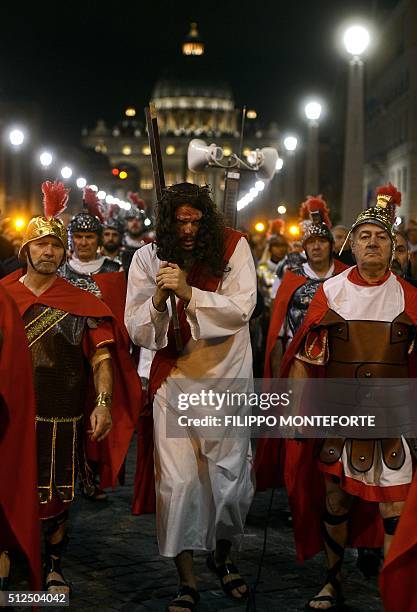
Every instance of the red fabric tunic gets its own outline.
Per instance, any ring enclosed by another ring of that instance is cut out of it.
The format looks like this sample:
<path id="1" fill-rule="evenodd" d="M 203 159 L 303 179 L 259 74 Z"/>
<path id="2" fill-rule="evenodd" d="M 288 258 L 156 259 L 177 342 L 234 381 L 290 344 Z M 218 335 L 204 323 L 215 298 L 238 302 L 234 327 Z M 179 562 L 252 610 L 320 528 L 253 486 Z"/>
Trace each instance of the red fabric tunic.
<path id="1" fill-rule="evenodd" d="M 1 468 L 0 489 L 0 550 L 9 548 L 16 544 L 22 549 L 28 559 L 31 577 L 31 586 L 33 590 L 40 590 L 41 580 L 36 453 L 35 404 L 32 364 L 24 327 L 15 304 L 0 286 L 0 329 L 3 337 L 0 343 L 0 464 Z"/>
<path id="2" fill-rule="evenodd" d="M 325 500 L 324 475 L 318 468 L 317 462 L 314 456 L 315 440 L 307 440 L 301 441 L 287 440 L 286 447 L 285 480 L 292 512 L 298 560 L 303 561 L 321 550 L 322 542 L 320 531 L 320 519 L 323 513 Z M 383 528 L 377 504 L 358 499 L 354 505 L 351 514 L 350 545 L 357 547 L 380 547 L 383 543 Z M 318 325 L 328 311 L 327 299 L 323 287 L 320 287 L 312 301 L 305 319 L 285 354 L 280 373 L 282 377 L 287 377 L 294 359 L 307 334 L 313 326 Z M 417 290 L 404 280 L 398 278 L 404 292 L 404 311 L 417 326 Z M 325 376 L 325 366 L 313 366 L 309 369 L 311 376 Z M 365 281 L 359 277 L 356 267 L 349 275 L 350 280 L 359 284 Z M 412 519 L 409 512 L 409 520 L 417 533 L 417 512 Z M 410 373 L 415 374 L 415 364 L 410 360 Z"/>
<path id="3" fill-rule="evenodd" d="M 113 344 L 109 344 L 109 338 L 105 342 L 112 354 L 113 378 L 113 391 L 112 412 L 113 426 L 111 432 L 100 444 L 100 483 L 102 487 L 114 487 L 129 447 L 130 441 L 137 423 L 142 399 L 141 385 L 132 359 L 128 352 L 124 334 L 120 329 L 116 318 L 106 304 L 88 292 L 75 287 L 64 279 L 58 276 L 52 286 L 40 296 L 36 296 L 18 280 L 24 272 L 18 270 L 0 281 L 17 304 L 21 315 L 33 304 L 37 303 L 67 311 L 74 315 L 97 318 L 105 318 L 111 323 Z M 98 342 L 96 349 L 100 346 Z"/>
<path id="4" fill-rule="evenodd" d="M 155 489 L 153 453 L 154 449 L 153 438 L 153 423 L 151 411 L 148 416 L 144 415 L 139 419 L 138 436 L 138 449 L 134 496 L 132 514 L 141 514 L 155 511 Z M 169 375 L 179 356 L 175 343 L 174 331 L 171 320 L 168 332 L 168 345 L 156 353 L 152 363 L 150 377 L 150 404 L 152 403 L 155 393 Z M 204 269 L 200 264 L 195 264 L 187 276 L 187 283 L 202 290 L 215 292 L 220 282 L 220 278 L 204 274 Z M 245 235 L 241 233 L 226 227 L 225 234 L 225 261 L 229 261 L 239 240 Z M 177 306 L 181 334 L 184 348 L 191 336 L 191 330 L 186 318 L 183 301 L 179 300 Z"/>

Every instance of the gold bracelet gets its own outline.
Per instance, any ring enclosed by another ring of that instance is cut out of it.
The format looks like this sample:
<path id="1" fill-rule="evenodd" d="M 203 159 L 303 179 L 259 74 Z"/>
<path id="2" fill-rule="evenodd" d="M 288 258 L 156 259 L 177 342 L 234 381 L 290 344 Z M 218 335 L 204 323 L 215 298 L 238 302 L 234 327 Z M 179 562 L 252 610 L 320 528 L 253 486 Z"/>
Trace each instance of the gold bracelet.
<path id="1" fill-rule="evenodd" d="M 110 393 L 104 391 L 99 393 L 96 399 L 95 404 L 96 407 L 105 407 L 110 408 L 112 401 L 112 397 Z"/>

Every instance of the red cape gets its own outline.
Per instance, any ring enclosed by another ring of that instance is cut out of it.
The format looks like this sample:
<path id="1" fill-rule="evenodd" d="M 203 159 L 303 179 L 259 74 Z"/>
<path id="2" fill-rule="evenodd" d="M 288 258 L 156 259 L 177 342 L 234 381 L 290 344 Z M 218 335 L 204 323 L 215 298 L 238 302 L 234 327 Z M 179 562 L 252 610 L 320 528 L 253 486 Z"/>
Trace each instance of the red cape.
<path id="1" fill-rule="evenodd" d="M 261 491 L 275 487 L 280 487 L 284 485 L 285 443 L 284 439 L 260 438 L 257 444 L 254 466 L 257 490 Z M 277 340 L 286 316 L 290 302 L 295 291 L 307 281 L 306 277 L 288 270 L 285 273 L 275 299 L 268 332 L 264 368 L 264 378 L 272 378 L 272 372 L 270 362 L 271 354 Z M 334 276 L 340 273 L 348 267 L 338 260 L 334 260 Z"/>
<path id="2" fill-rule="evenodd" d="M 113 395 L 112 410 L 113 426 L 111 432 L 100 444 L 100 483 L 102 487 L 114 487 L 117 481 L 117 477 L 125 459 L 134 430 L 136 426 L 141 404 L 142 396 L 140 380 L 131 357 L 128 351 L 124 334 L 117 322 L 116 318 L 106 304 L 90 293 L 75 286 L 58 276 L 52 286 L 40 296 L 36 296 L 19 281 L 24 271 L 18 270 L 0 281 L 17 304 L 21 315 L 33 304 L 37 303 L 64 310 L 78 316 L 102 318 L 108 318 L 111 322 L 115 343 L 108 347 L 112 355 L 113 375 Z"/>
<path id="3" fill-rule="evenodd" d="M 416 586 L 417 568 L 417 469 L 414 475 L 413 482 L 407 498 L 405 507 L 402 514 L 386 560 L 380 576 L 380 588 L 385 612 L 400 612 L 417 610 L 417 590 Z"/>
<path id="4" fill-rule="evenodd" d="M 154 454 L 152 413 L 150 409 L 148 414 L 143 414 L 139 420 L 138 433 L 138 445 L 137 462 L 132 513 L 137 515 L 155 511 L 155 491 L 153 454 Z M 171 319 L 168 334 L 168 343 L 165 348 L 157 351 L 152 363 L 149 383 L 150 391 L 150 405 L 152 405 L 153 397 L 157 390 L 165 380 L 176 363 L 179 354 L 175 345 L 175 338 Z M 203 290 L 215 292 L 221 279 L 207 274 L 201 264 L 195 264 L 187 276 L 188 284 Z M 225 258 L 226 264 L 230 259 L 237 244 L 244 234 L 229 228 L 225 228 Z M 191 336 L 191 330 L 186 318 L 183 301 L 179 300 L 177 307 L 183 346 L 185 347 Z"/>
<path id="5" fill-rule="evenodd" d="M 1 468 L 0 489 L 0 549 L 11 548 L 17 543 L 27 557 L 30 569 L 32 590 L 40 590 L 41 580 L 38 501 L 37 488 L 36 441 L 35 418 L 35 403 L 32 366 L 31 357 L 23 324 L 16 306 L 1 286 L 0 289 L 0 328 L 2 335 L 0 346 L 0 461 Z"/>
<path id="6" fill-rule="evenodd" d="M 131 343 L 124 322 L 124 313 L 125 307 L 127 286 L 125 273 L 122 271 L 120 272 L 111 272 L 96 274 L 94 276 L 94 281 L 99 288 L 102 295 L 102 300 L 111 310 L 118 323 L 127 345 Z"/>
<path id="7" fill-rule="evenodd" d="M 285 481 L 292 512 L 297 554 L 298 560 L 303 561 L 320 551 L 322 547 L 322 540 L 320 532 L 320 519 L 323 513 L 325 497 L 323 475 L 318 468 L 314 457 L 315 439 L 302 441 L 290 440 L 286 441 Z M 351 512 L 350 544 L 355 547 L 378 547 L 383 545 L 383 528 L 377 504 L 358 500 Z M 280 373 L 282 377 L 287 377 L 296 354 L 308 331 L 322 320 L 328 310 L 327 298 L 321 285 L 313 299 L 305 319 L 285 354 Z M 417 290 L 408 283 L 399 278 L 398 279 L 404 290 L 405 312 L 416 325 L 417 323 Z M 414 529 L 413 533 L 417 534 L 417 512 L 413 514 L 409 512 L 405 521 Z M 401 566 L 408 550 L 399 544 L 397 557 Z M 313 367 L 312 376 L 325 376 L 325 366 Z M 399 593 L 400 587 L 396 583 L 395 592 Z M 358 274 L 354 267 L 349 274 Z M 413 363 L 412 372 L 416 368 Z M 414 541 L 417 545 L 417 535 Z"/>
<path id="8" fill-rule="evenodd" d="M 282 282 L 279 288 L 275 299 L 268 332 L 265 355 L 264 374 L 264 378 L 271 378 L 272 374 L 270 363 L 271 353 L 276 343 L 287 313 L 290 301 L 295 291 L 307 281 L 307 278 L 288 269 L 284 275 Z M 345 270 L 348 266 L 337 260 L 334 260 L 334 276 Z"/>

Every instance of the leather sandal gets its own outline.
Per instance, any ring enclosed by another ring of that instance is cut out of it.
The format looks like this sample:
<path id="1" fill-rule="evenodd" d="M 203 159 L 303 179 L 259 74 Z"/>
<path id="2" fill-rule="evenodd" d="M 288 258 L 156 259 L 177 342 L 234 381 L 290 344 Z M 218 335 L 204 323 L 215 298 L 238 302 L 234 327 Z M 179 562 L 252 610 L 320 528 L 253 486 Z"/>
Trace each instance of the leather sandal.
<path id="1" fill-rule="evenodd" d="M 62 552 L 67 542 L 67 538 L 62 539 L 64 540 L 52 545 L 46 540 L 45 545 L 44 581 L 44 588 L 47 592 L 52 587 L 68 587 L 68 595 L 72 595 L 72 584 L 65 579 L 60 565 L 61 561 Z M 53 572 L 59 574 L 63 580 L 57 579 L 48 579 L 48 575 Z"/>
<path id="2" fill-rule="evenodd" d="M 188 585 L 181 585 L 175 597 L 166 607 L 166 611 L 169 612 L 171 607 L 176 607 L 181 609 L 193 611 L 196 607 L 200 600 L 199 593 L 193 588 Z M 189 601 L 181 598 L 185 596 L 188 596 L 192 598 L 193 601 Z"/>
<path id="3" fill-rule="evenodd" d="M 331 537 L 326 527 L 326 523 L 333 525 L 340 525 L 349 519 L 349 513 L 342 515 L 333 515 L 325 511 L 322 522 L 322 535 L 326 544 L 339 559 L 334 564 L 328 571 L 324 585 L 330 584 L 334 590 L 335 595 L 318 595 L 310 599 L 305 606 L 305 610 L 320 610 L 320 612 L 342 612 L 345 608 L 341 585 L 338 575 L 341 571 L 344 554 L 344 548 Z M 327 602 L 331 604 L 328 608 L 315 608 L 310 605 L 311 602 Z"/>
<path id="4" fill-rule="evenodd" d="M 224 582 L 224 578 L 229 575 L 235 574 L 240 575 L 238 568 L 232 563 L 224 563 L 217 565 L 215 561 L 214 553 L 212 551 L 207 558 L 207 567 L 218 576 L 222 590 L 228 596 L 237 601 L 247 599 L 249 596 L 249 586 L 242 577 Z M 240 597 L 233 596 L 233 590 L 237 589 L 242 586 L 246 586 L 246 590 L 244 593 L 240 593 Z"/>

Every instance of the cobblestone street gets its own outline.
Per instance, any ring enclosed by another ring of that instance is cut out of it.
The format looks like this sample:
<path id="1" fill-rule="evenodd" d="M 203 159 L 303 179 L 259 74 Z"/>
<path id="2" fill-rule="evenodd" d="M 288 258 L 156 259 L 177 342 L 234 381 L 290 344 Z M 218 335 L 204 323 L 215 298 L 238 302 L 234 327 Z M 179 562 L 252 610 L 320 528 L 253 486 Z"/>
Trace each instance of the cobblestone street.
<path id="1" fill-rule="evenodd" d="M 176 591 L 176 575 L 172 561 L 159 557 L 155 534 L 154 515 L 132 516 L 130 510 L 135 452 L 132 447 L 129 458 L 126 485 L 110 494 L 107 502 L 93 503 L 78 497 L 73 507 L 70 540 L 64 564 L 66 578 L 72 581 L 74 590 L 70 606 L 74 612 L 89 612 L 93 610 L 135 612 L 155 610 L 161 612 Z M 291 526 L 288 525 L 285 493 L 275 491 L 269 525 L 266 551 L 256 598 L 256 612 L 290 612 L 301 611 L 309 597 L 316 593 L 323 580 L 323 558 L 319 556 L 302 566 L 296 564 Z M 263 544 L 264 526 L 270 500 L 270 492 L 256 495 L 248 520 L 242 551 L 235 558 L 243 575 L 252 585 L 256 577 Z M 345 596 L 352 612 L 376 612 L 382 610 L 375 579 L 367 582 L 356 568 L 356 556 L 348 550 L 345 567 Z M 213 612 L 245 610 L 245 605 L 238 605 L 224 596 L 217 580 L 205 566 L 205 554 L 196 554 L 196 561 L 201 599 L 198 610 L 202 612 Z M 14 583 L 12 589 L 20 586 Z"/>

